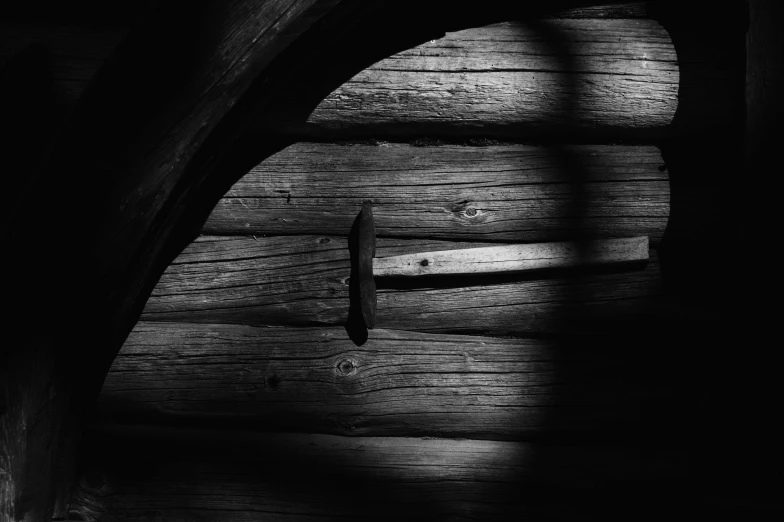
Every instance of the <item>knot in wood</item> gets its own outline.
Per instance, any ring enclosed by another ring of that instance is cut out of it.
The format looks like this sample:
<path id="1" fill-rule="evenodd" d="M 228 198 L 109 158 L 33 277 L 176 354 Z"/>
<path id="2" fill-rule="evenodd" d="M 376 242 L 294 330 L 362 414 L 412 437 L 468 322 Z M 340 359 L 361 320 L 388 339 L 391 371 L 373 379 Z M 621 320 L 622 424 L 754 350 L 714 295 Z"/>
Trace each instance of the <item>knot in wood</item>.
<path id="1" fill-rule="evenodd" d="M 281 382 L 281 378 L 274 374 L 273 375 L 265 378 L 265 388 L 272 390 L 277 390 Z"/>
<path id="2" fill-rule="evenodd" d="M 356 368 L 353 361 L 349 359 L 343 359 L 337 364 L 337 368 L 338 372 L 342 375 L 348 375 L 354 372 Z"/>
<path id="3" fill-rule="evenodd" d="M 452 214 L 455 219 L 462 224 L 474 226 L 481 224 L 488 220 L 488 216 L 479 208 L 477 208 L 477 202 L 467 199 L 452 204 L 444 209 Z"/>
<path id="4" fill-rule="evenodd" d="M 471 203 L 471 201 L 467 199 L 451 204 L 451 208 L 446 209 L 455 214 L 465 213 Z"/>

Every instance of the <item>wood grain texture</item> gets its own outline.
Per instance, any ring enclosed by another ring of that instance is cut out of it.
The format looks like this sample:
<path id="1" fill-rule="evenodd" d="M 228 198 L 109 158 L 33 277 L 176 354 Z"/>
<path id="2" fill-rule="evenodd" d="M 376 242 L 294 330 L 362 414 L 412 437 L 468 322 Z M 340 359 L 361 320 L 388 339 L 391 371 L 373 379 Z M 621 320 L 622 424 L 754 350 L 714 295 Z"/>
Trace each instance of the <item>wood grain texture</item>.
<path id="1" fill-rule="evenodd" d="M 262 328 L 233 325 L 142 322 L 138 323 L 111 367 L 97 404 L 96 418 L 111 422 L 196 423 L 212 426 L 254 426 L 265 430 L 314 432 L 358 436 L 445 436 L 500 440 L 566 439 L 585 442 L 588 437 L 617 438 L 655 424 L 661 416 L 642 417 L 639 412 L 654 398 L 664 405 L 677 401 L 677 381 L 660 370 L 668 367 L 666 350 L 651 351 L 646 341 L 636 342 L 633 352 L 617 339 L 504 339 L 474 336 L 437 335 L 374 329 L 363 346 L 355 346 L 343 328 Z"/>
<path id="2" fill-rule="evenodd" d="M 521 272 L 548 269 L 635 263 L 647 263 L 649 259 L 649 249 L 648 238 L 644 237 L 599 240 L 582 242 L 561 242 L 522 244 L 431 252 L 413 253 L 373 259 L 373 275 L 377 277 L 388 277 L 439 276 Z"/>
<path id="3" fill-rule="evenodd" d="M 288 236 L 261 238 L 203 237 L 191 244 L 165 272 L 147 303 L 141 320 L 247 324 L 254 325 L 344 325 L 349 306 L 347 277 L 351 274 L 346 238 L 318 236 Z M 554 274 L 550 277 L 492 279 L 486 276 L 468 277 L 418 283 L 413 286 L 378 285 L 376 327 L 420 331 L 511 335 L 561 331 L 567 329 L 595 331 L 619 327 L 623 321 L 650 321 L 661 317 L 661 281 L 656 253 L 651 251 L 651 261 L 645 269 L 633 269 L 615 273 L 597 273 L 577 277 Z M 484 245 L 431 241 L 379 239 L 376 250 L 379 257 L 414 251 L 449 249 Z"/>
<path id="4" fill-rule="evenodd" d="M 463 146 L 420 147 L 386 143 L 379 146 L 297 143 L 263 161 L 239 180 L 216 205 L 202 232 L 206 234 L 314 234 L 347 235 L 364 199 L 372 200 L 378 236 L 530 242 L 572 239 L 579 234 L 589 237 L 626 237 L 647 235 L 655 246 L 663 235 L 669 214 L 670 187 L 660 154 L 656 147 L 606 146 L 533 147 L 516 145 L 479 147 Z"/>
<path id="5" fill-rule="evenodd" d="M 556 13 L 550 16 L 558 18 L 616 18 L 620 19 L 633 18 L 648 18 L 650 14 L 648 6 L 649 2 L 615 2 L 605 5 L 589 5 L 575 6 Z"/>
<path id="6" fill-rule="evenodd" d="M 680 76 L 675 50 L 666 31 L 656 21 L 644 19 L 543 19 L 527 22 L 510 22 L 449 33 L 444 37 L 389 57 L 360 72 L 328 96 L 312 113 L 305 124 L 273 118 L 257 124 L 259 130 L 288 132 L 305 139 L 339 134 L 368 134 L 395 136 L 410 134 L 465 135 L 479 132 L 486 135 L 539 137 L 563 133 L 647 137 L 661 134 L 670 123 L 677 107 Z M 711 122 L 693 122 L 698 129 Z"/>
<path id="7" fill-rule="evenodd" d="M 136 427 L 105 428 L 93 434 L 87 450 L 89 463 L 72 500 L 71 515 L 81 520 L 187 521 L 192 520 L 268 520 L 279 521 L 347 520 L 588 520 L 601 514 L 619 516 L 635 505 L 651 505 L 646 513 L 663 513 L 682 500 L 688 471 L 686 454 L 682 449 L 668 450 L 654 447 L 644 451 L 622 448 L 545 446 L 512 442 L 403 438 L 348 438 L 324 435 L 276 434 L 212 430 L 201 431 Z"/>

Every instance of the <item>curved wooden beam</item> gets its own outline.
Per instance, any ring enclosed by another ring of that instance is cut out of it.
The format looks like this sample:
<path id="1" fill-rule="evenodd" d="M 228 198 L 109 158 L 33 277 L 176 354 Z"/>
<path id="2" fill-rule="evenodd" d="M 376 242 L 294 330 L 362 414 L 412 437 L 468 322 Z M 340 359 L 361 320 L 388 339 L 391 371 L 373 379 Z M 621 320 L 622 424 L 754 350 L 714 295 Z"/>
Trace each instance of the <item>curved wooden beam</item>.
<path id="1" fill-rule="evenodd" d="M 4 256 L 3 271 L 10 278 L 7 295 L 16 312 L 4 318 L 4 331 L 13 341 L 4 345 L 2 372 L 4 406 L 0 424 L 0 514 L 7 520 L 50 520 L 59 492 L 67 491 L 73 443 L 78 437 L 80 418 L 99 389 L 107 369 L 145 301 L 144 290 L 156 277 L 150 270 L 160 245 L 169 239 L 167 224 L 177 220 L 177 194 L 200 180 L 186 176 L 186 168 L 207 139 L 260 73 L 320 20 L 339 9 L 351 9 L 350 3 L 337 0 L 240 0 L 229 2 L 160 2 L 151 6 L 143 21 L 118 48 L 87 89 L 73 119 L 19 200 L 37 200 L 37 214 L 20 211 L 21 204 L 3 225 Z M 98 320 L 98 329 L 79 320 L 86 315 Z M 42 229 L 51 232 L 44 240 L 40 235 Z"/>

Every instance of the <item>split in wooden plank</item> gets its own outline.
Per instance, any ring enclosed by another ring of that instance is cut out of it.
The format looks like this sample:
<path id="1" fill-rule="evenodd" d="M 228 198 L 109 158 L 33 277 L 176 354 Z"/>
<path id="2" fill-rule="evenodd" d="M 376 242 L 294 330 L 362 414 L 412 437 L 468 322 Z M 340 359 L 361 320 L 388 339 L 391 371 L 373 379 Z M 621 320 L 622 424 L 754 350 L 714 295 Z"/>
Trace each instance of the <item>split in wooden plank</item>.
<path id="1" fill-rule="evenodd" d="M 530 242 L 563 240 L 578 237 L 616 237 L 649 236 L 653 245 L 658 245 L 666 227 L 670 206 L 670 186 L 659 150 L 654 147 L 630 146 L 582 146 L 540 147 L 515 145 L 482 147 L 462 146 L 421 147 L 387 143 L 380 146 L 298 143 L 266 159 L 238 181 L 219 201 L 202 231 L 207 234 L 312 234 L 347 235 L 363 201 L 372 199 L 378 236 Z"/>
<path id="2" fill-rule="evenodd" d="M 345 325 L 349 306 L 350 263 L 346 238 L 317 236 L 284 236 L 264 238 L 203 237 L 189 246 L 165 272 L 148 301 L 141 320 L 247 324 L 254 325 Z M 620 272 L 583 274 L 579 277 L 504 276 L 497 279 L 461 277 L 412 287 L 379 284 L 377 327 L 417 331 L 509 335 L 571 331 L 595 332 L 642 325 L 661 320 L 666 311 L 663 307 L 660 272 L 656 255 L 653 250 L 647 268 Z M 431 241 L 379 239 L 376 256 L 381 257 L 415 251 L 442 250 L 484 245 Z"/>
<path id="3" fill-rule="evenodd" d="M 677 379 L 673 378 L 671 355 L 647 336 L 628 349 L 628 338 L 576 339 L 504 339 L 474 336 L 439 335 L 375 329 L 369 333 L 368 341 L 358 348 L 341 328 L 263 328 L 235 325 L 141 322 L 137 324 L 115 360 L 105 382 L 96 407 L 97 418 L 109 422 L 179 423 L 188 422 L 212 426 L 252 426 L 267 430 L 313 432 L 358 436 L 445 436 L 500 440 L 568 440 L 585 442 L 588 437 L 623 438 L 632 433 L 648 433 L 667 420 L 653 414 L 641 418 L 640 412 L 654 397 L 660 405 L 681 403 Z"/>
<path id="4" fill-rule="evenodd" d="M 303 123 L 273 117 L 257 123 L 257 130 L 291 133 L 302 138 L 327 138 L 337 134 L 402 136 L 408 134 L 467 135 L 479 132 L 485 135 L 541 137 L 572 132 L 593 137 L 612 134 L 620 138 L 661 136 L 672 120 L 678 105 L 680 75 L 677 55 L 667 31 L 655 21 L 646 19 L 544 19 L 531 22 L 510 22 L 459 31 L 381 60 L 349 80 L 325 98 Z M 712 125 L 712 120 L 692 123 L 697 128 Z"/>
<path id="5" fill-rule="evenodd" d="M 628 514 L 627 508 L 645 505 L 658 512 L 671 509 L 687 493 L 688 453 L 680 449 L 645 448 L 568 447 L 492 441 L 373 437 L 353 438 L 285 433 L 275 434 L 214 430 L 168 429 L 124 426 L 99 428 L 90 433 L 83 477 L 71 501 L 71 515 L 83 520 L 131 519 L 141 521 L 166 520 L 285 520 L 465 520 L 556 519 L 581 520 L 588 515 Z"/>

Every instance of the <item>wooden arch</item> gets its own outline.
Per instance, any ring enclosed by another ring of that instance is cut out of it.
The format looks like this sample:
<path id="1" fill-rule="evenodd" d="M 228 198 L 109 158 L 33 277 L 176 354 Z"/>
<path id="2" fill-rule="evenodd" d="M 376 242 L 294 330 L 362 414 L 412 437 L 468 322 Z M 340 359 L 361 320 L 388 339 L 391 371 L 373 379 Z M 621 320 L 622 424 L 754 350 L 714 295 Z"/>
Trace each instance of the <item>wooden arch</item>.
<path id="1" fill-rule="evenodd" d="M 288 121 L 304 120 L 315 106 L 336 87 L 377 60 L 455 30 L 532 14 L 542 6 L 502 0 L 475 2 L 326 0 L 238 0 L 209 2 L 154 1 L 141 20 L 104 65 L 84 93 L 75 112 L 50 149 L 36 151 L 44 160 L 31 162 L 16 176 L 20 194 L 5 212 L 2 227 L 7 303 L 12 303 L 14 312 L 4 317 L 5 342 L 0 367 L 0 515 L 9 520 L 49 520 L 67 498 L 82 418 L 96 397 L 111 364 L 165 267 L 195 236 L 219 197 L 254 164 L 289 144 L 287 138 L 246 132 L 251 122 L 266 118 L 283 94 L 298 96 L 298 103 L 282 112 Z M 547 10 L 584 2 L 574 1 L 547 5 Z M 52 231 L 42 239 L 39 230 Z"/>

